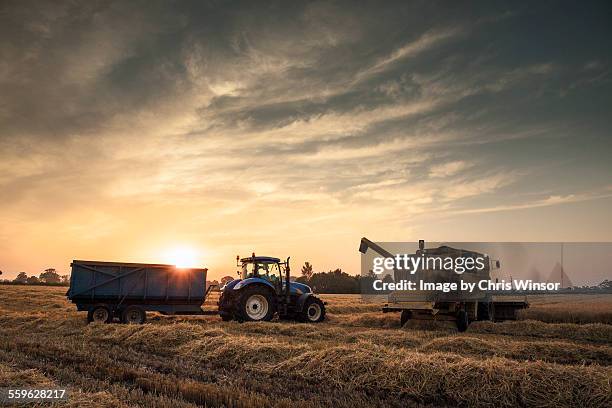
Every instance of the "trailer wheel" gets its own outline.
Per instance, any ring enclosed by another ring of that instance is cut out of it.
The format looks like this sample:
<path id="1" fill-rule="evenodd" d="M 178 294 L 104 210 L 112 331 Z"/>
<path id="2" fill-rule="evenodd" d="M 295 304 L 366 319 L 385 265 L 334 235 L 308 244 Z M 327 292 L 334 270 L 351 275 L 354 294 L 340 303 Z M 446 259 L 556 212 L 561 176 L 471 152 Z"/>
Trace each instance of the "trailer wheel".
<path id="1" fill-rule="evenodd" d="M 306 301 L 303 307 L 302 315 L 299 320 L 305 322 L 313 323 L 317 323 L 323 321 L 325 317 L 325 307 L 323 302 L 318 298 L 310 296 Z"/>
<path id="2" fill-rule="evenodd" d="M 142 308 L 135 306 L 129 306 L 125 309 L 124 309 L 121 315 L 121 319 L 122 323 L 129 324 L 143 324 L 146 319 L 146 312 Z"/>
<path id="3" fill-rule="evenodd" d="M 412 312 L 409 310 L 402 310 L 400 320 L 400 327 L 403 327 L 412 317 Z"/>
<path id="4" fill-rule="evenodd" d="M 459 310 L 457 314 L 457 318 L 456 322 L 457 326 L 459 332 L 465 332 L 467 329 L 469 324 L 467 311 L 463 310 Z"/>
<path id="5" fill-rule="evenodd" d="M 95 322 L 96 323 L 112 323 L 112 315 L 108 307 L 104 306 L 95 306 L 94 308 L 88 311 L 87 319 L 89 323 Z"/>
<path id="6" fill-rule="evenodd" d="M 275 306 L 269 290 L 258 286 L 252 286 L 242 289 L 241 291 L 239 303 L 239 310 L 238 321 L 270 321 L 275 313 Z"/>

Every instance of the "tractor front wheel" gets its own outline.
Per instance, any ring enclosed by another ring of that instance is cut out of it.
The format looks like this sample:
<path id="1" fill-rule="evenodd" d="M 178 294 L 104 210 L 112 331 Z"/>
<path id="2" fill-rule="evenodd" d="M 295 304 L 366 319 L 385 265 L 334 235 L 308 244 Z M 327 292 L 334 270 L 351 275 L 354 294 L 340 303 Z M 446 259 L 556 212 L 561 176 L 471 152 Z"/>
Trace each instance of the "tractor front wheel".
<path id="1" fill-rule="evenodd" d="M 313 323 L 317 323 L 323 321 L 325 317 L 325 307 L 323 302 L 318 298 L 310 296 L 305 302 L 300 320 L 304 322 Z"/>
<path id="2" fill-rule="evenodd" d="M 242 288 L 240 297 L 239 310 L 240 315 L 238 320 L 247 321 L 270 321 L 275 313 L 275 307 L 272 296 L 268 290 L 257 286 Z"/>

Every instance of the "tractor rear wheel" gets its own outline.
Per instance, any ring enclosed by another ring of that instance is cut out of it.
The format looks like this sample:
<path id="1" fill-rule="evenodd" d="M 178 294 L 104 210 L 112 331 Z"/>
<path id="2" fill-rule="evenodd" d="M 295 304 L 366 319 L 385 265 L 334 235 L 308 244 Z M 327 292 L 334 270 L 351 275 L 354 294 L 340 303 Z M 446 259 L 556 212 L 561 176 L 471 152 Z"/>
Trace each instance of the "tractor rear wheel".
<path id="1" fill-rule="evenodd" d="M 241 291 L 239 303 L 239 320 L 246 321 L 270 321 L 275 313 L 275 305 L 270 291 L 264 288 L 256 286 L 252 286 L 242 289 Z"/>
<path id="2" fill-rule="evenodd" d="M 300 316 L 300 321 L 311 323 L 317 323 L 323 321 L 325 317 L 325 308 L 324 304 L 320 299 L 316 297 L 310 296 L 306 301 L 303 307 L 302 316 Z"/>

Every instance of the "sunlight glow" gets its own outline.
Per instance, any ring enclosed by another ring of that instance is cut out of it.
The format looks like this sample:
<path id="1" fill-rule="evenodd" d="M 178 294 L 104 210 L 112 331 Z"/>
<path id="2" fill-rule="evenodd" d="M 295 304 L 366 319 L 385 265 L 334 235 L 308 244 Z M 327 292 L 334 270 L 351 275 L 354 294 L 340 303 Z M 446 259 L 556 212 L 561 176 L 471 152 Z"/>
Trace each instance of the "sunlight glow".
<path id="1" fill-rule="evenodd" d="M 198 251 L 193 248 L 189 247 L 176 247 L 168 250 L 163 254 L 164 262 L 174 265 L 180 268 L 201 267 L 200 262 Z"/>

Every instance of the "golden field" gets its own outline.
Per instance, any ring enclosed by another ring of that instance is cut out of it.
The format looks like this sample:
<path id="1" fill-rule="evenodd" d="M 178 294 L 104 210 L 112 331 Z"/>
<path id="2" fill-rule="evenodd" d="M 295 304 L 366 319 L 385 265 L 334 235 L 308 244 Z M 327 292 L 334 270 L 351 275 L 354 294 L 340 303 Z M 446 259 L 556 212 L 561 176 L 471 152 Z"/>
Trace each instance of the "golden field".
<path id="1" fill-rule="evenodd" d="M 199 317 L 149 315 L 148 323 L 140 326 L 116 324 L 86 324 L 85 316 L 66 300 L 64 287 L 0 286 L 0 387 L 67 386 L 73 391 L 66 406 L 151 407 L 318 407 L 493 406 L 497 407 L 524 406 L 552 407 L 567 406 L 608 407 L 612 405 L 612 295 L 560 295 L 529 298 L 532 307 L 522 313 L 520 321 L 500 323 L 476 322 L 464 333 L 458 333 L 452 324 L 412 322 L 400 329 L 398 314 L 381 314 L 379 304 L 362 302 L 358 295 L 322 295 L 328 303 L 328 317 L 324 323 L 314 325 L 289 322 L 251 323 L 223 322 L 215 316 Z"/>

